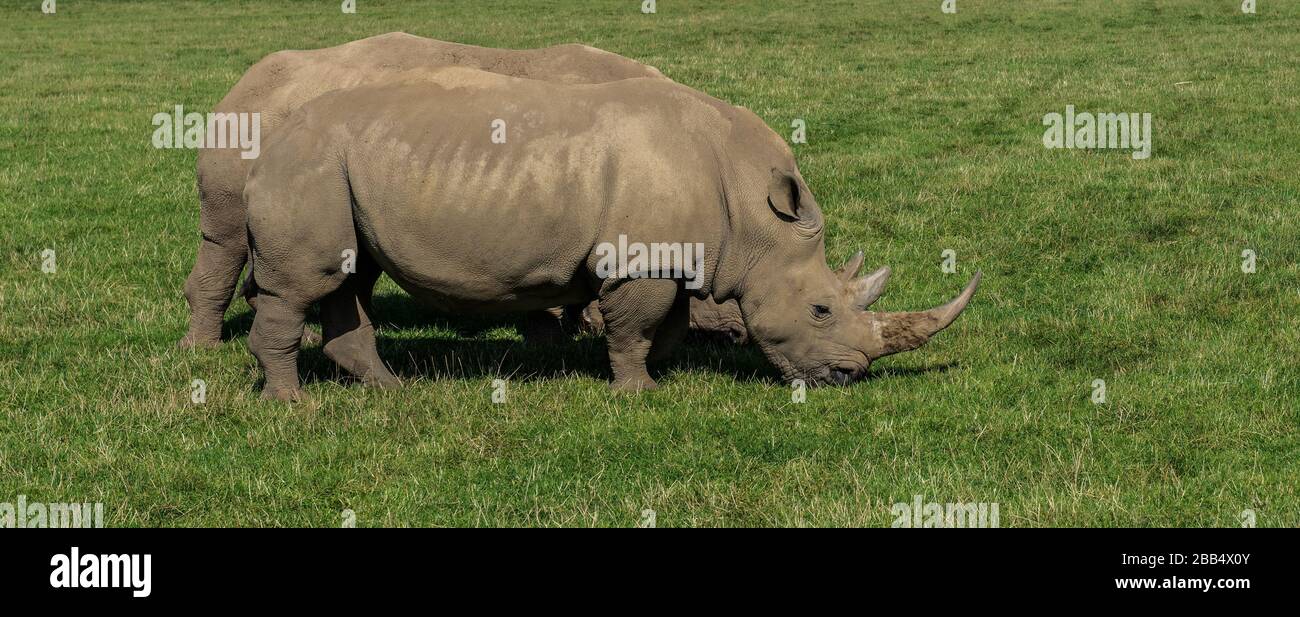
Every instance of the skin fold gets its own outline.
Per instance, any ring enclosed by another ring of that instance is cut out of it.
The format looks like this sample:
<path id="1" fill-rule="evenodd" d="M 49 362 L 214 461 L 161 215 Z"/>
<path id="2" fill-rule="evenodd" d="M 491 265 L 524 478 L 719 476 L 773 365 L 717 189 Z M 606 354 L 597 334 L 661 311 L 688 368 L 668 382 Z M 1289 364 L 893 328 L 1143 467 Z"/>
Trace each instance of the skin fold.
<path id="1" fill-rule="evenodd" d="M 249 345 L 265 372 L 264 397 L 289 401 L 300 397 L 297 356 L 305 313 L 319 302 L 326 355 L 367 383 L 383 386 L 398 384 L 376 353 L 369 293 L 381 271 L 425 305 L 448 312 L 517 312 L 599 302 L 616 390 L 655 388 L 646 360 L 664 356 L 688 329 L 690 297 L 736 302 L 748 334 L 787 380 L 843 385 L 861 377 L 876 358 L 916 348 L 955 320 L 975 291 L 979 274 L 955 301 L 931 311 L 899 313 L 866 312 L 885 277 L 846 279 L 826 266 L 822 215 L 785 142 L 752 113 L 662 78 L 634 78 L 598 84 L 565 84 L 523 79 L 462 67 L 447 67 L 413 80 L 391 80 L 329 92 L 304 105 L 266 145 L 249 173 L 245 191 L 253 271 L 261 291 Z M 674 279 L 600 277 L 597 248 L 622 236 L 645 242 L 699 243 L 705 248 L 698 289 Z M 356 273 L 343 272 L 338 256 L 349 248 L 357 254 Z M 505 143 L 492 139 L 499 120 L 505 122 Z"/>

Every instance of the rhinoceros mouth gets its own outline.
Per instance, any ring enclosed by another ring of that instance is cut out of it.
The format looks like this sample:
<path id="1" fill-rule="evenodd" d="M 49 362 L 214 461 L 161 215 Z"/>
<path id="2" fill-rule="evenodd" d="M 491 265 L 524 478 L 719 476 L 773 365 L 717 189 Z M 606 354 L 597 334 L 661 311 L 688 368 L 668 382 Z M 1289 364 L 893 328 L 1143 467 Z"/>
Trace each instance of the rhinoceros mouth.
<path id="1" fill-rule="evenodd" d="M 827 368 L 825 372 L 825 377 L 826 383 L 841 386 L 846 386 L 858 381 L 864 377 L 867 371 L 864 367 L 854 364 L 836 364 Z"/>
<path id="2" fill-rule="evenodd" d="M 862 379 L 867 373 L 866 366 L 856 361 L 844 360 L 832 360 L 809 369 L 800 369 L 774 346 L 760 343 L 760 347 L 771 363 L 781 372 L 783 381 L 790 383 L 800 379 L 810 387 L 827 386 L 846 386 Z"/>
<path id="3" fill-rule="evenodd" d="M 819 385 L 842 386 L 848 386 L 864 378 L 867 372 L 866 365 L 856 361 L 844 360 L 846 361 L 832 361 L 817 370 L 812 381 Z"/>

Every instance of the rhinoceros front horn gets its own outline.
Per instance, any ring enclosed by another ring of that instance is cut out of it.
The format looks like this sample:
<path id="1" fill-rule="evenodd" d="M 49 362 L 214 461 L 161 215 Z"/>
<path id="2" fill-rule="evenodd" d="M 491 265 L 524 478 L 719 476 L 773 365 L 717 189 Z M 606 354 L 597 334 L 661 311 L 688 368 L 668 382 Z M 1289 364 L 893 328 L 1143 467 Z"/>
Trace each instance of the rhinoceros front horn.
<path id="1" fill-rule="evenodd" d="M 868 313 L 879 348 L 868 353 L 873 359 L 918 348 L 924 344 L 935 334 L 952 324 L 965 308 L 973 296 L 982 276 L 982 272 L 977 272 L 959 296 L 945 305 L 924 312 Z"/>

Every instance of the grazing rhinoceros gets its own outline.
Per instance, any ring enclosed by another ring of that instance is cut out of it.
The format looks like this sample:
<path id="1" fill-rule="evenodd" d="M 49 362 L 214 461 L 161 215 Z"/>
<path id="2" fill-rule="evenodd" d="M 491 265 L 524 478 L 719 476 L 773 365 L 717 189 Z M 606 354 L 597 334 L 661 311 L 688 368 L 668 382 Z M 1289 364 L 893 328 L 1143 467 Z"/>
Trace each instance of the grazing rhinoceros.
<path id="1" fill-rule="evenodd" d="M 530 50 L 493 49 L 444 42 L 401 33 L 389 33 L 325 49 L 275 52 L 255 64 L 213 110 L 218 113 L 261 113 L 260 132 L 263 143 L 274 136 L 290 113 L 326 91 L 380 81 L 396 76 L 410 78 L 429 70 L 447 66 L 466 66 L 508 75 L 570 84 L 597 83 L 636 77 L 666 79 L 656 68 L 589 46 L 570 44 Z M 247 259 L 246 208 L 243 197 L 246 174 L 253 161 L 244 159 L 238 149 L 201 149 L 196 160 L 202 238 L 193 270 L 183 287 L 191 312 L 189 329 L 179 343 L 184 348 L 219 344 L 223 316 Z M 245 290 L 251 304 L 255 303 L 255 287 L 250 281 Z M 554 326 L 542 320 L 539 327 Z"/>
<path id="2" fill-rule="evenodd" d="M 593 85 L 568 85 L 514 78 L 466 68 L 447 68 L 418 83 L 385 82 L 328 93 L 302 107 L 264 149 L 249 174 L 245 193 L 253 268 L 262 294 L 248 343 L 265 372 L 265 398 L 294 399 L 300 395 L 296 358 L 306 310 L 319 301 L 326 355 L 369 384 L 397 384 L 378 355 L 365 297 L 382 270 L 416 298 L 445 311 L 525 311 L 599 300 L 616 390 L 656 388 L 646 368 L 647 357 L 661 355 L 687 330 L 689 295 L 737 301 L 749 334 L 785 378 L 815 384 L 847 384 L 863 376 L 874 359 L 918 347 L 955 320 L 973 295 L 980 275 L 951 303 L 925 312 L 864 312 L 858 286 L 844 284 L 825 263 L 822 215 L 785 142 L 752 113 L 664 79 L 632 79 Z M 698 250 L 679 267 L 656 269 L 624 249 L 631 242 Z M 344 272 L 340 254 L 355 254 L 355 272 Z"/>

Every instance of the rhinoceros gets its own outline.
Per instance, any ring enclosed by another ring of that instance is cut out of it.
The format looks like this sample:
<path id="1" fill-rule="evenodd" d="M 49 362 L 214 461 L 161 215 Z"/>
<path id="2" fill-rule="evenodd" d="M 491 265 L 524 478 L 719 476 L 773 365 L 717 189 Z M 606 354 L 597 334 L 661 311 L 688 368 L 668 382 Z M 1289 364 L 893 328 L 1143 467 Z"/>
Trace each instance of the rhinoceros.
<path id="1" fill-rule="evenodd" d="M 385 80 L 395 76 L 411 78 L 429 70 L 447 66 L 467 66 L 507 75 L 571 84 L 598 83 L 636 77 L 668 79 L 653 67 L 585 45 L 569 44 L 529 50 L 493 49 L 432 40 L 399 32 L 381 35 L 325 49 L 275 52 L 253 65 L 214 109 L 216 113 L 261 113 L 260 134 L 263 141 L 271 139 L 294 110 L 327 91 Z M 247 259 L 245 181 L 252 160 L 244 159 L 238 149 L 201 149 L 197 158 L 197 181 L 200 198 L 201 240 L 193 269 L 183 288 L 191 312 L 189 329 L 179 343 L 182 348 L 218 345 L 224 315 Z M 254 306 L 256 286 L 250 280 L 244 292 Z M 533 318 L 525 322 L 543 330 L 552 324 Z"/>
<path id="2" fill-rule="evenodd" d="M 249 173 L 245 193 L 253 270 L 262 292 L 248 344 L 265 373 L 264 398 L 292 400 L 301 396 L 296 358 L 307 308 L 319 302 L 326 355 L 367 384 L 398 384 L 377 353 L 366 296 L 382 271 L 418 300 L 448 312 L 525 311 L 599 300 L 615 390 L 639 391 L 658 387 L 647 371 L 647 360 L 664 354 L 687 330 L 689 296 L 736 301 L 750 335 L 785 380 L 802 380 L 809 385 L 848 384 L 863 377 L 874 359 L 917 348 L 956 319 L 974 295 L 980 274 L 950 303 L 922 312 L 864 312 L 861 290 L 840 280 L 825 263 L 823 216 L 786 143 L 753 113 L 668 80 L 637 78 L 591 85 L 556 84 L 452 66 L 418 82 L 391 81 L 334 91 L 305 104 L 267 145 Z M 628 241 L 697 248 L 695 262 L 656 270 L 622 252 Z M 339 260 L 349 250 L 356 256 L 351 272 Z M 608 261 L 615 252 L 622 261 L 613 269 Z"/>
<path id="3" fill-rule="evenodd" d="M 410 78 L 443 66 L 468 66 L 509 75 L 567 83 L 598 83 L 634 77 L 665 78 L 656 68 L 585 45 L 570 44 L 532 50 L 503 50 L 456 44 L 395 32 L 324 49 L 277 52 L 256 63 L 214 109 L 217 113 L 262 112 L 261 135 L 268 139 L 294 110 L 323 92 L 399 76 Z M 195 265 L 184 286 L 191 313 L 190 328 L 178 344 L 184 348 L 219 344 L 222 318 L 246 260 L 245 205 L 241 195 L 250 162 L 231 149 L 212 149 L 199 152 L 197 168 L 202 236 Z M 528 314 L 522 324 L 525 341 L 548 343 L 564 338 L 576 320 L 585 331 L 604 332 L 594 305 L 579 312 L 560 307 Z M 718 303 L 707 299 L 691 299 L 690 329 L 729 337 L 733 342 L 744 343 L 748 337 L 735 302 Z M 256 307 L 256 285 L 250 271 L 243 292 L 250 306 Z M 305 342 L 315 339 L 311 331 L 305 331 Z"/>

